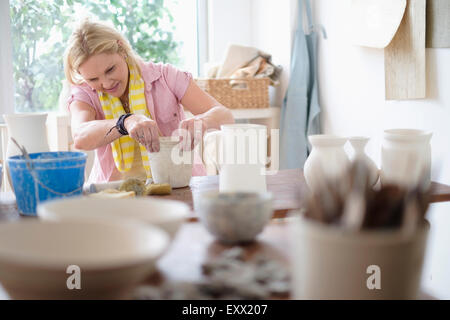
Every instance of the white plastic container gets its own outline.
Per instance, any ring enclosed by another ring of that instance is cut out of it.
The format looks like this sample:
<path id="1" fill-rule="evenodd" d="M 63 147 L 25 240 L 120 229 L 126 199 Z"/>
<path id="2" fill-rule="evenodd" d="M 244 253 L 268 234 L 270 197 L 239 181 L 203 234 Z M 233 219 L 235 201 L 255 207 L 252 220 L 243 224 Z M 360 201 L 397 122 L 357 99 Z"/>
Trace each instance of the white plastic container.
<path id="1" fill-rule="evenodd" d="M 396 183 L 406 186 L 410 186 L 418 183 L 423 174 L 426 180 L 425 184 L 429 186 L 431 171 L 431 147 L 430 142 L 432 133 L 420 130 L 412 129 L 392 129 L 384 131 L 384 135 L 381 153 L 382 158 L 381 165 L 381 184 Z"/>

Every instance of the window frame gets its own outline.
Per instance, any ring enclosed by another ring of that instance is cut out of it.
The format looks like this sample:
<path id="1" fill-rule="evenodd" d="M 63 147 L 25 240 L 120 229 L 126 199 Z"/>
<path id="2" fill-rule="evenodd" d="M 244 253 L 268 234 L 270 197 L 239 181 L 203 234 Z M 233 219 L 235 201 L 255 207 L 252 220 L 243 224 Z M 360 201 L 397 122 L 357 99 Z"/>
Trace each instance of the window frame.
<path id="1" fill-rule="evenodd" d="M 14 96 L 13 58 L 12 37 L 10 11 L 10 0 L 0 0 L 0 39 L 3 39 L 0 48 L 0 113 L 5 114 L 16 113 L 15 109 Z M 208 47 L 208 0 L 196 0 L 197 22 L 196 30 L 197 36 L 197 70 L 199 76 L 203 74 L 204 65 L 209 60 Z M 4 123 L 3 117 L 0 118 L 0 123 Z M 58 113 L 58 109 L 53 112 Z"/>
<path id="2" fill-rule="evenodd" d="M 0 48 L 0 112 L 3 114 L 15 113 L 14 100 L 14 89 L 13 66 L 12 39 L 11 31 L 10 8 L 9 0 L 2 0 L 0 3 L 0 39 L 3 39 Z M 4 123 L 3 117 L 0 118 L 0 123 Z"/>
<path id="3" fill-rule="evenodd" d="M 209 60 L 209 17 L 208 0 L 197 0 L 197 63 L 197 69 L 198 77 L 202 77 L 206 72 L 204 69 L 206 64 Z"/>

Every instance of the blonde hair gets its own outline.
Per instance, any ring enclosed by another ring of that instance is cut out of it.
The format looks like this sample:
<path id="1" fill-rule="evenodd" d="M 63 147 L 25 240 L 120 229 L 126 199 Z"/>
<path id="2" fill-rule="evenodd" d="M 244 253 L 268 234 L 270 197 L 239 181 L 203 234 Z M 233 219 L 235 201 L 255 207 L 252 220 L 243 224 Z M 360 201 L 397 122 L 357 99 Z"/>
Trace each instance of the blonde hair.
<path id="1" fill-rule="evenodd" d="M 87 59 L 94 55 L 103 53 L 110 54 L 118 53 L 127 56 L 128 63 L 134 66 L 141 73 L 139 64 L 142 60 L 134 51 L 131 47 L 127 39 L 115 29 L 102 22 L 96 22 L 86 19 L 74 30 L 70 38 L 65 52 L 64 61 L 64 69 L 67 80 L 72 84 L 78 85 L 84 82 L 83 77 L 79 74 L 78 69 Z"/>

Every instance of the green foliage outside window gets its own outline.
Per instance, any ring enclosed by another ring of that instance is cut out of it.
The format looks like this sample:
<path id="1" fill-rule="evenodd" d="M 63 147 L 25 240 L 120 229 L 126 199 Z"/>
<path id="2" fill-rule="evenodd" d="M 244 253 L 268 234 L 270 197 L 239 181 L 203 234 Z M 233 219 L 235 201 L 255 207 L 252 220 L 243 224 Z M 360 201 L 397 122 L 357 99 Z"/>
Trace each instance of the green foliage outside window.
<path id="1" fill-rule="evenodd" d="M 173 38 L 173 27 L 164 28 L 161 23 L 167 20 L 172 22 L 173 18 L 164 5 L 164 0 L 98 0 L 94 1 L 72 0 L 47 0 L 43 1 L 27 0 L 10 0 L 10 10 L 12 31 L 15 89 L 15 109 L 19 112 L 51 111 L 58 109 L 58 98 L 61 90 L 64 77 L 63 68 L 63 55 L 67 41 L 71 33 L 76 10 L 83 8 L 88 11 L 93 18 L 112 22 L 115 26 L 130 42 L 135 51 L 145 60 L 160 62 L 178 63 L 177 50 L 179 45 Z"/>

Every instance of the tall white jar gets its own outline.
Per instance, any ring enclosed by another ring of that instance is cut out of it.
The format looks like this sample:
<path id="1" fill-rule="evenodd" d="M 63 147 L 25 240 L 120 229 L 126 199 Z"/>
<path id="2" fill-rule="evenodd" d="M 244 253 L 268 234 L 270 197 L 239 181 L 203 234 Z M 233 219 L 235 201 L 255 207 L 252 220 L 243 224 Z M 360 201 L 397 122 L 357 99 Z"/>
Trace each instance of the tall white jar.
<path id="1" fill-rule="evenodd" d="M 348 139 L 340 136 L 322 134 L 320 135 L 311 135 L 308 138 L 312 146 L 312 150 L 304 165 L 304 174 L 307 184 L 311 191 L 315 191 L 319 189 L 321 183 L 326 182 L 322 179 L 340 179 L 350 165 L 350 161 L 344 149 L 344 146 Z"/>
<path id="2" fill-rule="evenodd" d="M 46 123 L 47 117 L 47 113 L 19 113 L 15 114 L 4 114 L 3 117 L 8 129 L 8 136 L 14 138 L 17 142 L 25 147 L 28 153 L 43 152 L 49 151 Z M 7 157 L 23 154 L 9 138 L 7 149 Z"/>
<path id="3" fill-rule="evenodd" d="M 381 154 L 382 158 L 381 165 L 381 174 L 380 178 L 382 184 L 396 183 L 406 186 L 412 186 L 418 183 L 421 177 L 424 176 L 426 186 L 430 185 L 431 168 L 431 147 L 430 140 L 433 133 L 415 129 L 390 129 L 384 131 Z"/>
<path id="4" fill-rule="evenodd" d="M 22 153 L 10 138 L 14 138 L 19 144 L 25 147 L 28 153 L 45 152 L 50 151 L 49 148 L 46 123 L 47 117 L 47 113 L 17 113 L 15 114 L 4 114 L 3 117 L 7 126 L 8 134 L 9 137 L 6 152 L 6 157 L 5 161 L 8 180 L 11 186 L 12 184 L 6 159 L 12 156 L 21 155 Z"/>

